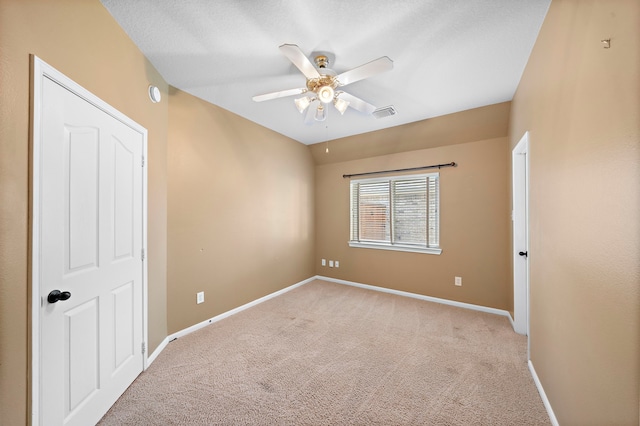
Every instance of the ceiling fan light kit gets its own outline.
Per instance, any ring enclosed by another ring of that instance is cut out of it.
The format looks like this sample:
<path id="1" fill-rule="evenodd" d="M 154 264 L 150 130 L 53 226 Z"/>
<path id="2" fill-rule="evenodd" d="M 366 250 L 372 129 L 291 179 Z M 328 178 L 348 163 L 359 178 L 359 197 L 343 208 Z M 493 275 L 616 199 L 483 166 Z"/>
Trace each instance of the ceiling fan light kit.
<path id="1" fill-rule="evenodd" d="M 305 97 L 298 98 L 294 100 L 296 107 L 300 113 L 303 113 L 306 109 L 311 103 L 311 102 L 315 99 L 308 96 L 303 96 Z"/>
<path id="2" fill-rule="evenodd" d="M 331 103 L 334 99 L 334 90 L 331 86 L 325 85 L 327 86 L 322 86 L 318 91 L 318 97 L 321 102 L 326 104 Z"/>
<path id="3" fill-rule="evenodd" d="M 334 105 L 337 110 L 343 115 L 350 103 L 351 102 L 346 101 L 343 99 L 336 97 L 334 100 Z"/>
<path id="4" fill-rule="evenodd" d="M 327 116 L 326 111 L 323 105 L 321 103 L 316 110 L 315 119 L 317 121 L 325 121 Z"/>
<path id="5" fill-rule="evenodd" d="M 336 89 L 392 69 L 394 62 L 385 56 L 337 75 L 332 69 L 328 68 L 330 58 L 325 54 L 317 54 L 312 63 L 297 45 L 284 44 L 280 46 L 281 52 L 301 71 L 306 78 L 306 88 L 291 89 L 254 96 L 253 100 L 257 102 L 311 92 L 316 96 L 305 96 L 295 99 L 294 104 L 301 114 L 315 102 L 319 101 L 314 117 L 315 121 L 325 121 L 327 116 L 327 109 L 323 106 L 332 103 L 342 116 L 349 107 L 368 115 L 372 114 L 376 107 L 348 93 L 341 91 L 337 92 Z"/>

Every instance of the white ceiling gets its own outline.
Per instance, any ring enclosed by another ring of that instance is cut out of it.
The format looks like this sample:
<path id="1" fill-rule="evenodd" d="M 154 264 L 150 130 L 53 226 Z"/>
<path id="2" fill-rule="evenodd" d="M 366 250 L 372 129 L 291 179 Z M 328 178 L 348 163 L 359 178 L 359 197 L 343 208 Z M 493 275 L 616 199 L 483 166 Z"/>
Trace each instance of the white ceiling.
<path id="1" fill-rule="evenodd" d="M 169 84 L 300 142 L 307 144 L 368 132 L 505 101 L 512 99 L 551 0 L 324 0 L 314 2 L 299 0 L 100 0 Z M 394 61 L 394 70 L 342 87 L 344 91 L 356 96 L 377 107 L 394 105 L 397 115 L 378 119 L 349 108 L 343 116 L 330 106 L 327 121 L 304 125 L 304 118 L 294 106 L 294 96 L 257 103 L 252 100 L 253 95 L 305 86 L 305 78 L 277 48 L 284 43 L 297 44 L 308 57 L 312 52 L 326 51 L 336 56 L 330 67 L 339 73 L 386 55 Z"/>

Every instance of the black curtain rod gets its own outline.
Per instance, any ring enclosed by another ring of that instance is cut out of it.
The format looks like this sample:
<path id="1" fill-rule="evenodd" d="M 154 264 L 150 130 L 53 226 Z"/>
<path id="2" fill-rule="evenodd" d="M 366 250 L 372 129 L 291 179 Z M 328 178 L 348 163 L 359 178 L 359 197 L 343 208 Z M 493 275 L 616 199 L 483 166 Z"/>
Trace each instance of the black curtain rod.
<path id="1" fill-rule="evenodd" d="M 353 174 L 344 174 L 342 178 L 348 178 L 356 176 L 360 176 L 369 175 L 389 173 L 396 172 L 400 172 L 420 170 L 426 169 L 437 168 L 439 169 L 443 167 L 455 167 L 458 165 L 454 162 L 449 163 L 441 164 L 410 168 L 390 170 L 370 172 Z"/>

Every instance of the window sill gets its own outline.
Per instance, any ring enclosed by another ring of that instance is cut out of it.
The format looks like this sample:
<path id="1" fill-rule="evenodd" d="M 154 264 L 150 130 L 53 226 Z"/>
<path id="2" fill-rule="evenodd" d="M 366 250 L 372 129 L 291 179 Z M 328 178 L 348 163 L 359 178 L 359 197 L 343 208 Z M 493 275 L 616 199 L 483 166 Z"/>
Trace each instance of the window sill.
<path id="1" fill-rule="evenodd" d="M 443 249 L 437 248 L 425 248 L 412 246 L 392 245 L 386 244 L 366 243 L 349 241 L 349 247 L 360 248 L 376 249 L 385 250 L 398 251 L 420 253 L 440 255 Z"/>

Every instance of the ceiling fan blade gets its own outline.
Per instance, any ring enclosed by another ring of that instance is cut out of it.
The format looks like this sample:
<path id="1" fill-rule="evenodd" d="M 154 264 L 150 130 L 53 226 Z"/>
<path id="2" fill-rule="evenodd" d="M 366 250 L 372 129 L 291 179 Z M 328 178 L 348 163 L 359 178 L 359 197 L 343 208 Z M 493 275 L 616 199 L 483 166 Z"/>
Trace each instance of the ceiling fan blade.
<path id="1" fill-rule="evenodd" d="M 363 79 L 391 70 L 393 67 L 393 61 L 387 57 L 382 57 L 340 74 L 336 78 L 340 86 L 344 86 Z"/>
<path id="2" fill-rule="evenodd" d="M 308 91 L 306 88 L 298 88 L 294 89 L 290 89 L 276 92 L 253 96 L 252 98 L 255 102 L 259 102 L 285 97 L 302 94 Z"/>
<path id="3" fill-rule="evenodd" d="M 284 44 L 279 47 L 282 53 L 304 74 L 307 79 L 319 78 L 320 74 L 312 63 L 297 45 L 289 44 Z"/>
<path id="4" fill-rule="evenodd" d="M 349 107 L 353 108 L 361 112 L 368 114 L 372 114 L 376 107 L 366 102 L 361 99 L 350 94 L 345 92 L 341 92 L 338 96 L 338 98 L 342 99 L 349 102 Z"/>

